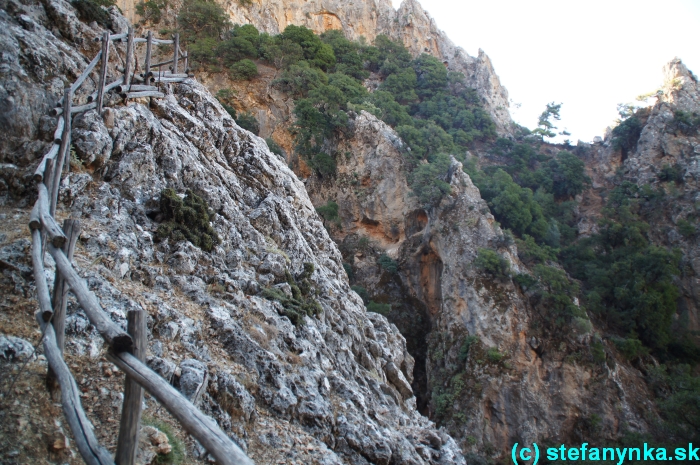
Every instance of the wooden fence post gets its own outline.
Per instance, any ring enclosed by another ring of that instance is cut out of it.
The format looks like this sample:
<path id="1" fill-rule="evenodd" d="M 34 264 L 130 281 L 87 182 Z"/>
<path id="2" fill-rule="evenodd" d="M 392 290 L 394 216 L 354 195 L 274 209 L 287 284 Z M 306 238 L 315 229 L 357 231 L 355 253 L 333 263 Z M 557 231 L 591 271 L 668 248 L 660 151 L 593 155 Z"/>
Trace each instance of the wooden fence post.
<path id="1" fill-rule="evenodd" d="M 52 323 L 54 328 L 56 339 L 56 343 L 59 353 L 63 355 L 65 344 L 65 325 L 68 290 L 68 286 L 57 268 L 55 277 L 53 297 L 53 315 L 44 315 L 44 321 L 47 321 L 47 316 L 52 319 Z M 63 225 L 63 230 L 67 240 L 63 246 L 63 250 L 69 260 L 72 260 L 76 242 L 80 234 L 81 225 L 79 220 L 65 219 Z M 50 391 L 55 391 L 60 387 L 54 371 L 49 367 L 47 375 L 47 386 Z"/>
<path id="2" fill-rule="evenodd" d="M 134 465 L 138 449 L 139 437 L 139 430 L 143 399 L 143 388 L 130 377 L 126 376 L 121 420 L 115 461 L 116 465 Z M 133 353 L 141 362 L 145 361 L 147 346 L 147 336 L 146 311 L 140 310 L 129 310 L 127 314 L 128 324 L 128 332 L 132 337 L 134 342 Z"/>
<path id="3" fill-rule="evenodd" d="M 189 51 L 186 45 L 184 60 L 184 67 L 185 69 L 184 71 L 187 75 L 189 72 Z"/>
<path id="4" fill-rule="evenodd" d="M 56 269 L 56 275 L 54 287 L 53 302 L 54 315 L 53 318 L 53 324 L 56 335 L 57 345 L 62 355 L 64 350 L 65 342 L 65 324 L 68 290 L 68 286 L 60 272 Z M 63 225 L 63 230 L 67 240 L 63 246 L 63 250 L 69 260 L 72 260 L 76 243 L 79 237 L 81 230 L 81 225 L 80 220 L 70 219 L 65 219 Z"/>
<path id="5" fill-rule="evenodd" d="M 152 31 L 149 30 L 147 36 L 146 52 L 144 68 L 144 83 L 146 83 L 149 76 L 151 64 L 152 40 Z"/>
<path id="6" fill-rule="evenodd" d="M 127 47 L 125 64 L 124 69 L 124 80 L 123 85 L 128 88 L 131 84 L 130 73 L 131 75 L 131 62 L 133 58 L 134 52 L 134 33 L 133 28 L 129 25 L 128 32 Z"/>
<path id="7" fill-rule="evenodd" d="M 100 77 L 98 85 L 98 90 L 96 104 L 97 102 L 97 112 L 101 115 L 103 104 L 104 91 L 106 83 L 107 75 L 107 70 L 109 57 L 109 53 L 110 41 L 109 32 L 105 32 L 102 39 L 102 61 L 101 68 Z"/>
<path id="8" fill-rule="evenodd" d="M 72 101 L 73 96 L 71 87 L 67 87 L 64 92 L 63 111 L 64 124 L 60 147 L 53 169 L 53 177 L 50 190 L 49 212 L 51 216 L 55 216 L 56 207 L 64 163 L 65 163 L 66 156 L 70 149 L 72 119 L 71 115 Z"/>
<path id="9" fill-rule="evenodd" d="M 179 50 L 179 33 L 174 34 L 174 48 L 173 69 L 173 74 L 177 74 L 178 70 Z"/>

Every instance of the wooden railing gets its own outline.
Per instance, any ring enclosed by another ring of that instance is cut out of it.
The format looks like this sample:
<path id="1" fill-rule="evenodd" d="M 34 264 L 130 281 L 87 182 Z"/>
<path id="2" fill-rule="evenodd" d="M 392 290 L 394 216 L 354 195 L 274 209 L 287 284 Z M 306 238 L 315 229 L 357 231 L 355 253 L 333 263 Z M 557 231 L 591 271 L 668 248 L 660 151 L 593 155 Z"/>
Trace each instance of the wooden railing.
<path id="1" fill-rule="evenodd" d="M 51 112 L 59 117 L 53 145 L 36 169 L 34 176 L 38 191 L 38 199 L 31 213 L 29 225 L 32 237 L 32 262 L 40 310 L 36 316 L 43 333 L 43 346 L 49 365 L 49 383 L 60 386 L 63 410 L 74 436 L 77 447 L 85 462 L 90 465 L 132 465 L 137 453 L 139 427 L 144 389 L 162 404 L 203 447 L 221 464 L 253 464 L 243 452 L 218 426 L 214 420 L 205 415 L 168 383 L 144 364 L 147 343 L 145 314 L 143 310 L 128 312 L 127 332 L 113 322 L 102 309 L 97 299 L 71 264 L 75 244 L 80 232 L 80 221 L 67 219 L 61 228 L 54 220 L 62 173 L 71 142 L 71 115 L 92 109 L 102 112 L 105 93 L 115 88 L 125 99 L 141 97 L 163 97 L 157 86 L 150 86 L 153 81 L 181 82 L 188 77 L 188 56 L 180 51 L 178 34 L 171 40 L 154 39 L 150 31 L 146 38 L 135 38 L 131 27 L 127 34 L 110 35 L 106 32 L 101 39 L 102 49 L 73 84 L 65 90 L 62 105 Z M 100 446 L 93 432 L 93 427 L 82 408 L 78 388 L 63 358 L 67 296 L 68 288 L 73 293 L 91 323 L 102 336 L 108 347 L 107 358 L 127 374 L 116 456 L 114 460 L 106 449 Z M 112 41 L 127 41 L 126 56 L 121 74 L 113 83 L 107 84 L 110 49 Z M 73 96 L 99 63 L 101 64 L 96 92 L 89 96 L 87 104 L 73 106 Z M 152 44 L 172 44 L 174 49 L 172 60 L 151 65 Z M 136 75 L 132 65 L 134 45 L 145 42 L 147 48 L 143 73 Z M 56 277 L 51 298 L 43 262 L 47 250 L 56 262 Z M 173 63 L 171 69 L 154 73 L 151 69 Z M 185 62 L 185 73 L 178 74 L 179 61 L 183 57 Z"/>

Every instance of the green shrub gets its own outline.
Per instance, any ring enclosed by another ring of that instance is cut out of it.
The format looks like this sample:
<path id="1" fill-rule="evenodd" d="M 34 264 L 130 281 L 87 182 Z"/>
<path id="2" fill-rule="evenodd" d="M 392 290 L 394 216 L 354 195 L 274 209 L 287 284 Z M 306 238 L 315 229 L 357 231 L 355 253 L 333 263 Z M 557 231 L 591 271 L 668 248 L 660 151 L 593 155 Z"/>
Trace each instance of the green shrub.
<path id="1" fill-rule="evenodd" d="M 549 261 L 556 261 L 556 250 L 546 245 L 539 246 L 531 235 L 523 235 L 524 240 L 516 239 L 516 243 L 518 248 L 518 256 L 525 264 L 530 265 L 541 263 L 545 263 Z"/>
<path id="2" fill-rule="evenodd" d="M 363 301 L 366 305 L 370 302 L 369 295 L 367 291 L 364 287 L 360 286 L 352 286 L 351 289 L 357 293 L 362 299 Z"/>
<path id="3" fill-rule="evenodd" d="M 335 159 L 324 152 L 320 152 L 310 160 L 309 166 L 318 172 L 317 173 L 323 177 L 330 176 L 336 173 L 337 167 Z"/>
<path id="4" fill-rule="evenodd" d="M 688 221 L 684 219 L 679 219 L 677 223 L 678 231 L 686 238 L 690 238 L 695 235 L 697 231 L 695 226 Z"/>
<path id="5" fill-rule="evenodd" d="M 201 39 L 210 38 L 214 39 L 218 41 L 222 38 L 225 32 L 231 28 L 231 23 L 224 9 L 217 3 L 212 0 L 184 0 L 177 18 L 177 22 L 180 33 L 185 41 L 189 43 L 194 43 Z"/>
<path id="6" fill-rule="evenodd" d="M 250 112 L 245 112 L 240 114 L 236 120 L 236 123 L 242 128 L 251 132 L 256 135 L 258 135 L 260 130 L 258 121 Z"/>
<path id="7" fill-rule="evenodd" d="M 476 268 L 484 271 L 490 274 L 495 278 L 504 279 L 508 278 L 510 275 L 510 262 L 504 258 L 493 250 L 481 248 L 478 251 L 478 255 L 474 263 Z"/>
<path id="8" fill-rule="evenodd" d="M 684 176 L 683 169 L 680 164 L 676 163 L 677 164 L 671 165 L 665 164 L 658 175 L 658 179 L 663 182 L 673 182 L 677 184 L 682 184 L 684 181 Z"/>
<path id="9" fill-rule="evenodd" d="M 451 192 L 451 187 L 449 183 L 445 181 L 449 169 L 451 165 L 450 157 L 444 154 L 439 154 L 434 157 L 432 162 L 421 164 L 409 175 L 409 184 L 414 194 L 425 208 L 429 208 L 438 204 L 443 197 Z"/>
<path id="10" fill-rule="evenodd" d="M 381 267 L 383 269 L 391 274 L 397 273 L 398 269 L 398 263 L 387 255 L 382 253 L 378 259 L 378 263 Z"/>
<path id="11" fill-rule="evenodd" d="M 560 151 L 558 155 L 550 160 L 547 167 L 552 184 L 552 192 L 557 198 L 562 199 L 572 198 L 581 193 L 590 185 L 591 181 L 589 177 L 585 174 L 585 165 L 583 161 L 571 153 L 566 151 Z"/>
<path id="12" fill-rule="evenodd" d="M 694 373 L 691 365 L 680 364 L 676 365 L 668 364 L 650 368 L 650 384 L 659 399 L 658 405 L 663 421 L 663 427 L 671 435 L 680 440 L 696 442 L 700 441 L 700 376 Z"/>
<path id="13" fill-rule="evenodd" d="M 138 15 L 142 17 L 146 21 L 156 24 L 160 22 L 162 18 L 164 10 L 168 8 L 169 4 L 168 0 L 151 0 L 147 1 L 142 1 L 136 4 L 135 8 Z"/>
<path id="14" fill-rule="evenodd" d="M 649 351 L 635 335 L 624 339 L 617 338 L 613 340 L 614 344 L 627 360 L 633 360 L 640 356 L 648 354 Z"/>
<path id="15" fill-rule="evenodd" d="M 464 341 L 460 347 L 458 357 L 461 362 L 465 362 L 468 357 L 470 348 L 479 341 L 479 336 L 468 336 Z"/>
<path id="16" fill-rule="evenodd" d="M 295 97 L 306 97 L 310 91 L 328 83 L 328 77 L 324 72 L 316 68 L 311 67 L 307 61 L 303 61 L 290 65 L 282 74 L 280 78 L 273 81 L 273 85 L 283 91 Z"/>
<path id="17" fill-rule="evenodd" d="M 324 222 L 327 221 L 337 225 L 339 227 L 341 226 L 341 222 L 338 211 L 339 207 L 337 203 L 332 201 L 328 201 L 326 205 L 322 206 L 316 208 L 317 213 L 324 219 Z"/>
<path id="18" fill-rule="evenodd" d="M 594 362 L 600 364 L 604 363 L 607 357 L 605 351 L 604 346 L 600 340 L 596 338 L 592 343 L 590 347 Z"/>
<path id="19" fill-rule="evenodd" d="M 487 356 L 489 360 L 493 363 L 497 363 L 501 361 L 505 356 L 504 354 L 500 353 L 497 347 L 491 347 L 487 352 Z"/>
<path id="20" fill-rule="evenodd" d="M 286 282 L 290 285 L 292 293 L 292 297 L 287 296 L 283 291 L 277 288 L 269 288 L 263 289 L 261 296 L 269 300 L 273 300 L 282 304 L 283 309 L 280 314 L 289 318 L 292 323 L 296 326 L 303 324 L 305 316 L 315 316 L 322 313 L 323 309 L 315 298 L 315 291 L 312 286 L 310 278 L 314 271 L 314 265 L 311 263 L 304 263 L 304 270 L 298 277 L 294 277 L 289 271 L 286 271 Z"/>
<path id="21" fill-rule="evenodd" d="M 233 64 L 229 67 L 229 73 L 230 77 L 234 80 L 250 80 L 258 76 L 258 69 L 256 64 L 252 60 L 248 59 L 244 59 L 240 61 Z"/>
<path id="22" fill-rule="evenodd" d="M 611 191 L 604 212 L 605 217 L 600 223 L 598 234 L 582 240 L 578 244 L 566 248 L 559 255 L 573 277 L 582 281 L 585 288 L 585 301 L 588 308 L 604 317 L 610 327 L 625 335 L 635 331 L 642 342 L 649 348 L 663 350 L 676 338 L 671 329 L 673 317 L 677 310 L 677 299 L 680 294 L 673 277 L 679 274 L 680 253 L 651 245 L 648 235 L 649 226 L 638 214 L 645 203 L 650 210 L 658 210 L 658 196 L 654 191 L 626 182 Z"/>
<path id="23" fill-rule="evenodd" d="M 635 116 L 631 116 L 623 121 L 612 130 L 612 142 L 614 150 L 621 150 L 623 155 L 623 159 L 627 157 L 628 152 L 635 150 L 642 130 L 642 124 L 639 118 Z"/>
<path id="24" fill-rule="evenodd" d="M 696 132 L 700 129 L 700 116 L 697 112 L 692 113 L 680 110 L 674 111 L 674 119 L 672 123 L 672 127 L 681 131 L 685 135 L 691 135 Z"/>
<path id="25" fill-rule="evenodd" d="M 222 102 L 221 103 L 222 106 L 228 114 L 235 120 L 237 117 L 236 109 Z"/>
<path id="26" fill-rule="evenodd" d="M 206 202 L 188 189 L 185 196 L 182 200 L 173 189 L 168 188 L 161 191 L 160 209 L 164 222 L 159 225 L 156 234 L 159 239 L 169 238 L 174 241 L 188 240 L 196 246 L 208 252 L 221 242 L 218 236 L 210 224 L 215 214 L 209 208 Z"/>
<path id="27" fill-rule="evenodd" d="M 348 276 L 349 281 L 352 281 L 354 278 L 354 271 L 352 267 L 349 263 L 343 262 L 343 267 L 345 271 Z"/>
<path id="28" fill-rule="evenodd" d="M 435 409 L 435 415 L 438 417 L 443 417 L 448 411 L 452 406 L 454 400 L 453 396 L 448 393 L 437 394 L 438 393 L 433 392 L 433 402 Z"/>
<path id="29" fill-rule="evenodd" d="M 540 300 L 539 305 L 550 315 L 554 317 L 551 322 L 558 326 L 563 326 L 575 317 L 586 318 L 585 312 L 575 304 L 573 299 L 579 294 L 580 290 L 578 284 L 570 280 L 563 270 L 550 266 L 540 264 L 533 267 L 534 275 L 537 280 L 537 294 Z"/>
<path id="30" fill-rule="evenodd" d="M 588 318 L 582 317 L 575 317 L 572 322 L 573 329 L 579 334 L 586 334 L 590 333 L 593 329 L 592 323 Z"/>
<path id="31" fill-rule="evenodd" d="M 377 313 L 386 316 L 391 312 L 391 305 L 384 303 L 379 303 L 374 301 L 370 301 L 367 305 L 367 311 Z"/>

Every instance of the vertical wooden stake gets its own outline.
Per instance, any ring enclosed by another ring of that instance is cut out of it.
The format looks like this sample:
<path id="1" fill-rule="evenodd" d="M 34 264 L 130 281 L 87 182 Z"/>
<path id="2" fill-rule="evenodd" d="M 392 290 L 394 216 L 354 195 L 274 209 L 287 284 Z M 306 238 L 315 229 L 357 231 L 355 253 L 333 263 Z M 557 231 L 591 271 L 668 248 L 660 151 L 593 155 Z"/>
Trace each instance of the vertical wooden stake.
<path id="1" fill-rule="evenodd" d="M 53 199 L 52 188 L 53 174 L 53 170 L 55 159 L 48 159 L 46 165 L 44 173 L 44 177 L 43 181 L 47 189 L 49 195 L 49 199 Z M 46 251 L 47 237 L 48 236 L 45 230 L 42 227 L 41 232 L 42 230 L 41 236 L 42 252 L 41 259 L 43 264 Z"/>
<path id="2" fill-rule="evenodd" d="M 100 77 L 98 85 L 98 89 L 96 103 L 97 112 L 101 115 L 103 104 L 104 90 L 106 85 L 108 61 L 109 59 L 109 49 L 110 43 L 109 32 L 105 32 L 102 39 L 102 59 Z"/>
<path id="3" fill-rule="evenodd" d="M 189 73 L 189 65 L 188 61 L 189 57 L 189 52 L 187 48 L 186 46 L 186 48 L 184 58 L 184 66 L 185 70 L 184 71 L 185 73 Z"/>
<path id="4" fill-rule="evenodd" d="M 174 36 L 174 48 L 173 69 L 173 74 L 177 74 L 178 72 L 179 49 L 179 35 L 177 32 Z"/>
<path id="5" fill-rule="evenodd" d="M 65 122 L 60 146 L 53 169 L 53 173 L 50 192 L 51 192 L 49 208 L 49 213 L 53 218 L 55 215 L 57 202 L 63 168 L 67 153 L 69 152 L 71 140 L 71 126 L 72 119 L 71 115 L 72 103 L 72 92 L 70 86 L 64 90 L 63 116 Z"/>
<path id="6" fill-rule="evenodd" d="M 115 461 L 115 465 L 134 465 L 138 448 L 138 439 L 143 399 L 143 388 L 127 375 L 125 383 L 124 399 Z M 140 310 L 130 310 L 127 315 L 128 323 L 128 332 L 132 337 L 134 342 L 133 355 L 143 362 L 146 356 L 147 342 L 146 311 Z"/>
<path id="7" fill-rule="evenodd" d="M 56 270 L 56 275 L 54 287 L 53 302 L 54 313 L 53 320 L 53 324 L 56 335 L 57 346 L 60 352 L 63 353 L 65 342 L 65 326 L 67 299 L 69 287 L 58 270 Z M 68 240 L 64 243 L 63 250 L 69 260 L 72 260 L 76 243 L 79 237 L 81 230 L 81 225 L 80 220 L 70 219 L 65 219 L 63 225 L 63 230 Z"/>
<path id="8" fill-rule="evenodd" d="M 130 76 L 131 72 L 131 63 L 133 58 L 134 52 L 134 33 L 133 28 L 129 25 L 128 32 L 127 47 L 125 64 L 124 69 L 124 80 L 123 85 L 127 88 L 127 92 L 131 84 L 131 80 Z"/>
<path id="9" fill-rule="evenodd" d="M 147 37 L 146 52 L 144 68 L 144 77 L 145 79 L 144 84 L 147 84 L 147 80 L 149 76 L 151 64 L 152 39 L 152 32 L 148 31 Z"/>
<path id="10" fill-rule="evenodd" d="M 68 292 L 69 288 L 63 277 L 57 269 L 56 271 L 52 306 L 54 311 L 52 321 L 55 333 L 57 347 L 61 355 L 63 354 L 65 345 L 65 327 L 67 300 Z M 79 220 L 65 219 L 63 225 L 63 230 L 68 240 L 64 243 L 63 250 L 69 260 L 72 260 L 73 255 L 76 243 L 81 231 L 81 225 Z M 47 375 L 47 387 L 51 392 L 55 392 L 60 388 L 54 372 L 49 368 Z"/>

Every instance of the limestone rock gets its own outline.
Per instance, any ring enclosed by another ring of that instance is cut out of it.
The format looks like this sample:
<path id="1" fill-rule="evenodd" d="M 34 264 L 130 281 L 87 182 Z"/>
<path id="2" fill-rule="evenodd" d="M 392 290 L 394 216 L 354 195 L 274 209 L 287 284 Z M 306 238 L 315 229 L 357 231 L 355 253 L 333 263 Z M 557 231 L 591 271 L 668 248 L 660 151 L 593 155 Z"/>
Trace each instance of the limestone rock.
<path id="1" fill-rule="evenodd" d="M 26 360 L 33 354 L 33 348 L 32 344 L 25 340 L 20 338 L 8 335 L 0 335 L 0 356 L 7 361 L 17 361 L 21 362 Z"/>
<path id="2" fill-rule="evenodd" d="M 138 465 L 149 465 L 156 462 L 158 455 L 168 455 L 172 450 L 172 446 L 169 441 L 167 435 L 154 426 L 142 426 L 139 435 L 139 446 L 136 461 Z"/>
<path id="3" fill-rule="evenodd" d="M 206 390 L 209 377 L 206 365 L 199 361 L 194 359 L 186 359 L 180 364 L 179 369 L 181 373 L 175 383 L 176 387 L 180 390 L 183 395 L 194 404 L 197 404 L 201 396 Z"/>

